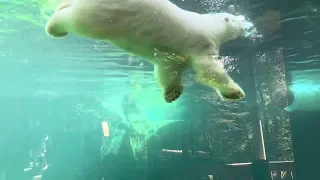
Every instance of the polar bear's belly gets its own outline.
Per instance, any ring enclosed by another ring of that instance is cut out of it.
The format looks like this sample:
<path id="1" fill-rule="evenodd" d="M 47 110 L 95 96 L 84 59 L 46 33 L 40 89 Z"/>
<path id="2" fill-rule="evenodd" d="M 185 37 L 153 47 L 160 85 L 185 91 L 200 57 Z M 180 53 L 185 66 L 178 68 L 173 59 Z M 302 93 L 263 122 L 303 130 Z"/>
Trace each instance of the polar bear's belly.
<path id="1" fill-rule="evenodd" d="M 155 47 L 151 44 L 145 43 L 144 42 L 133 39 L 123 38 L 113 38 L 109 40 L 111 43 L 124 50 L 130 53 L 132 53 L 138 56 L 140 56 L 146 58 L 150 61 L 153 60 L 154 51 Z"/>
<path id="2" fill-rule="evenodd" d="M 136 55 L 141 56 L 150 60 L 153 59 L 154 50 L 156 49 L 166 51 L 173 51 L 174 47 L 167 42 L 170 42 L 170 36 L 160 32 L 156 29 L 146 29 L 141 31 L 137 31 L 138 28 L 129 26 L 121 23 L 117 24 L 103 20 L 95 19 L 90 22 L 78 21 L 76 25 L 72 27 L 78 27 L 72 30 L 73 33 L 77 35 L 99 40 L 104 40 L 108 41 L 122 49 L 128 52 Z"/>

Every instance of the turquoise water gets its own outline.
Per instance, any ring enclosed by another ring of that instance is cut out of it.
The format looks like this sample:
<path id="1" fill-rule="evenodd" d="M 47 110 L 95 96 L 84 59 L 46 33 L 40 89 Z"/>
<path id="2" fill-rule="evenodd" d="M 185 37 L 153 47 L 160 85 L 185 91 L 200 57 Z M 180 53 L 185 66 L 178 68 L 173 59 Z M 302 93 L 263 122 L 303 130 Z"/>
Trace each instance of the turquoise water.
<path id="1" fill-rule="evenodd" d="M 273 52 L 266 52 L 267 56 L 259 54 L 254 74 L 256 79 L 250 79 L 252 75 L 247 64 L 241 64 L 238 57 L 225 56 L 226 67 L 230 73 L 244 88 L 248 93 L 246 99 L 236 103 L 227 103 L 220 101 L 214 92 L 196 83 L 193 72 L 187 72 L 184 78 L 185 92 L 179 100 L 170 104 L 166 103 L 161 90 L 156 83 L 153 76 L 153 67 L 138 57 L 131 55 L 106 42 L 87 39 L 70 35 L 61 39 L 53 39 L 46 35 L 44 26 L 48 17 L 59 0 L 40 0 L 10 1 L 0 1 L 0 84 L 0 180 L 25 180 L 41 178 L 45 180 L 69 180 L 122 179 L 148 179 L 161 176 L 174 179 L 180 179 L 186 170 L 182 170 L 185 158 L 205 164 L 244 162 L 250 162 L 254 157 L 252 121 L 259 118 L 263 120 L 267 157 L 271 160 L 292 160 L 291 139 L 287 112 L 300 108 L 299 104 L 285 108 L 288 101 L 282 102 L 285 106 L 279 106 L 275 100 L 284 94 L 272 94 L 276 91 L 286 92 L 284 68 L 265 68 L 277 63 L 282 64 L 281 58 L 272 56 Z M 293 82 L 289 87 L 299 99 L 307 99 L 300 95 L 306 91 L 311 92 L 306 96 L 312 99 L 319 96 L 319 71 L 291 71 Z M 241 13 L 241 4 L 233 5 L 228 1 L 200 1 L 206 11 L 224 11 Z M 255 107 L 259 109 L 258 117 L 252 117 L 252 111 Z M 191 5 L 179 1 L 180 5 L 193 10 Z M 256 81 L 252 88 L 251 80 Z M 163 170 L 160 174 L 154 169 Z M 301 64 L 289 64 L 294 67 Z M 311 60 L 304 63 L 312 63 Z"/>

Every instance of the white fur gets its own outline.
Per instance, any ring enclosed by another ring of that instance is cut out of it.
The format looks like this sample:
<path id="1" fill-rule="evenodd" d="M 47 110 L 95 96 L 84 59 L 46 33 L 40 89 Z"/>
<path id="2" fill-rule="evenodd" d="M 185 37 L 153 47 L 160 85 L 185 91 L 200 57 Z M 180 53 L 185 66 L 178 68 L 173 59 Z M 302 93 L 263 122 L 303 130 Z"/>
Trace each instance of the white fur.
<path id="1" fill-rule="evenodd" d="M 219 53 L 219 49 L 221 44 L 244 34 L 243 24 L 247 22 L 240 16 L 235 16 L 227 13 L 205 14 L 199 14 L 181 9 L 167 0 L 63 0 L 49 20 L 46 26 L 46 30 L 49 35 L 56 37 L 61 37 L 65 36 L 70 32 L 76 35 L 90 38 L 107 40 L 121 48 L 127 51 L 146 58 L 150 62 L 155 65 L 155 75 L 158 82 L 164 90 L 167 102 L 171 102 L 178 98 L 182 91 L 181 78 L 182 74 L 186 67 L 190 66 L 196 71 L 199 81 L 204 84 L 213 88 L 217 89 L 222 98 L 229 96 L 234 97 L 228 99 L 240 99 L 245 96 L 242 90 L 229 76 L 222 66 L 218 64 L 217 60 Z M 154 52 L 158 52 L 156 56 Z"/>

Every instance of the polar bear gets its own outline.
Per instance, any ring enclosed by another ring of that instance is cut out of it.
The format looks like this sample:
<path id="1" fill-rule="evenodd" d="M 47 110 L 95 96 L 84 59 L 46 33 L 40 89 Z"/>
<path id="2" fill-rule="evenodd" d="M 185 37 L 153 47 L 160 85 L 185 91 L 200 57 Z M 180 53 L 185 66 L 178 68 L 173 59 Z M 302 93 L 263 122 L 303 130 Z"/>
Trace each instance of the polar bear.
<path id="1" fill-rule="evenodd" d="M 245 95 L 242 89 L 228 74 L 221 63 L 218 60 L 220 45 L 239 36 L 243 36 L 245 32 L 245 24 L 248 23 L 243 16 L 236 16 L 228 13 L 200 14 L 194 12 L 183 10 L 168 0 L 62 0 L 51 17 L 49 19 L 45 27 L 46 33 L 56 38 L 65 36 L 70 32 L 76 35 L 93 39 L 106 40 L 126 51 L 145 58 L 146 60 L 154 65 L 154 73 L 157 81 L 164 91 L 164 99 L 169 103 L 174 101 L 179 98 L 183 91 L 182 78 L 182 74 L 186 68 L 191 67 L 195 72 L 199 82 L 216 90 L 223 100 L 237 100 L 242 99 Z"/>

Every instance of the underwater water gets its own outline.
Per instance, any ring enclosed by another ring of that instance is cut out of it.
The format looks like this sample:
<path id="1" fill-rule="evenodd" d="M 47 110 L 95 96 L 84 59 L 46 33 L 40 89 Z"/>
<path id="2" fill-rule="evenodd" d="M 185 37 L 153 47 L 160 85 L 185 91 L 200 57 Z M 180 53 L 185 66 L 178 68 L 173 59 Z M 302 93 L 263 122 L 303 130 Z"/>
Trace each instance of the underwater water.
<path id="1" fill-rule="evenodd" d="M 45 34 L 44 25 L 60 0 L 1 0 L 0 5 L 0 173 L 0 180 L 66 180 L 177 179 L 211 179 L 207 166 L 239 162 L 250 162 L 255 158 L 252 123 L 255 119 L 262 119 L 267 157 L 273 161 L 293 161 L 289 123 L 287 112 L 300 108 L 315 109 L 320 101 L 319 70 L 291 70 L 302 64 L 290 64 L 291 69 L 286 71 L 282 56 L 282 47 L 262 52 L 247 51 L 242 54 L 236 53 L 245 48 L 238 48 L 234 45 L 223 47 L 221 58 L 230 74 L 245 90 L 247 98 L 236 102 L 223 102 L 212 90 L 197 83 L 193 72 L 189 71 L 184 74 L 184 92 L 177 102 L 165 103 L 162 91 L 154 79 L 152 66 L 139 57 L 129 54 L 105 41 L 98 41 L 72 35 L 59 39 L 54 39 Z M 175 1 L 180 7 L 197 12 L 226 12 L 246 15 L 243 7 L 247 4 L 224 0 Z M 257 32 L 248 35 L 253 45 L 261 40 L 261 35 Z M 295 97 L 288 104 L 287 86 Z M 292 74 L 292 83 L 287 85 L 285 74 Z M 318 63 L 313 61 L 317 57 L 312 57 L 304 63 Z M 191 159 L 192 163 L 186 163 L 185 159 Z M 311 99 L 302 103 L 300 99 Z M 188 171 L 196 172 L 189 176 Z M 276 64 L 278 68 L 271 68 Z"/>

